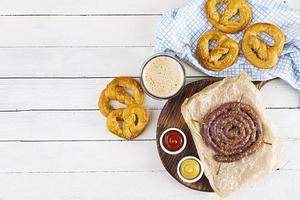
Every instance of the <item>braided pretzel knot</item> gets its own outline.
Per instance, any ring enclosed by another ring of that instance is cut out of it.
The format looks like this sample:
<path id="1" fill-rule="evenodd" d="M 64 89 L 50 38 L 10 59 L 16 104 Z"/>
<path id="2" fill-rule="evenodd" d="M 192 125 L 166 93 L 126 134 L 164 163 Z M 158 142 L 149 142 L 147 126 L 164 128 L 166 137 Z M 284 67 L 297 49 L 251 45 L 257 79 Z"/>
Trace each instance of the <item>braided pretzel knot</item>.
<path id="1" fill-rule="evenodd" d="M 272 24 L 264 23 L 258 23 L 251 26 L 246 30 L 242 40 L 242 50 L 245 56 L 250 63 L 259 68 L 271 68 L 278 63 L 278 57 L 281 55 L 285 41 L 285 36 L 283 32 L 279 28 Z M 262 39 L 258 38 L 258 35 L 263 32 L 272 37 L 274 41 L 274 45 L 270 46 L 265 42 Z"/>
<path id="2" fill-rule="evenodd" d="M 114 108 L 108 103 L 112 100 L 116 100 L 123 104 L 130 105 L 134 104 L 138 104 L 140 105 L 143 103 L 144 99 L 144 94 L 142 89 L 139 83 L 135 80 L 129 77 L 119 77 L 112 80 L 105 89 L 101 92 L 98 104 L 100 111 L 104 116 L 107 116 L 110 112 L 114 110 Z M 124 89 L 125 88 L 130 90 L 133 92 L 133 96 L 129 95 Z"/>
<path id="3" fill-rule="evenodd" d="M 140 135 L 145 128 L 147 124 L 149 119 L 149 115 L 148 113 L 142 106 L 134 104 L 127 107 L 114 110 L 114 111 L 110 112 L 107 118 L 107 128 L 113 133 L 118 136 L 128 140 L 132 139 Z M 123 121 L 123 124 L 120 128 L 119 123 L 121 121 Z"/>
<path id="4" fill-rule="evenodd" d="M 236 33 L 242 30 L 248 25 L 252 18 L 252 11 L 250 7 L 246 2 L 245 0 L 208 0 L 206 3 L 205 8 L 206 14 L 209 21 L 212 25 L 223 32 L 228 33 Z M 219 14 L 217 8 L 215 7 L 219 4 L 223 3 L 227 4 L 223 11 Z M 233 18 L 237 15 L 240 17 L 236 20 Z"/>
<path id="5" fill-rule="evenodd" d="M 127 77 L 119 77 L 117 78 L 116 78 L 108 84 L 105 94 L 111 99 L 117 100 L 121 103 L 128 105 L 135 104 L 142 104 L 144 100 L 143 90 L 142 89 L 139 83 L 135 80 L 131 78 Z M 132 90 L 133 94 L 134 97 L 130 96 L 128 93 L 127 94 L 123 88 L 126 88 Z"/>
<path id="6" fill-rule="evenodd" d="M 215 71 L 220 71 L 230 66 L 234 63 L 235 63 L 238 57 L 239 48 L 237 42 L 230 38 L 225 34 L 221 32 L 214 30 L 206 32 L 203 36 L 199 38 L 197 46 L 196 53 L 197 56 L 199 61 L 208 69 Z M 211 50 L 210 50 L 209 46 L 209 42 L 214 40 L 217 43 L 215 48 Z"/>

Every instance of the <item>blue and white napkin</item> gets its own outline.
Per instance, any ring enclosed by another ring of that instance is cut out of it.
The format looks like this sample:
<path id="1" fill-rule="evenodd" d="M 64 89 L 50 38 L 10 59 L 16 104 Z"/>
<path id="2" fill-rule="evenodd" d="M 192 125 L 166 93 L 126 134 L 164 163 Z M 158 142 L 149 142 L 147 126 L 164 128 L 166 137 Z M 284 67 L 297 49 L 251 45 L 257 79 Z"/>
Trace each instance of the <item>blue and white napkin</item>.
<path id="1" fill-rule="evenodd" d="M 220 72 L 215 72 L 208 70 L 202 66 L 195 57 L 195 50 L 197 43 L 199 37 L 209 30 L 214 29 L 207 19 L 205 14 L 204 7 L 206 0 L 193 0 L 184 7 L 171 10 L 162 16 L 156 37 L 157 43 L 156 42 L 155 52 L 172 52 L 178 55 L 184 61 L 192 65 L 199 70 L 209 75 L 217 77 L 230 77 L 238 75 L 241 70 L 246 71 L 253 81 L 259 81 L 271 79 L 277 77 L 282 78 L 295 88 L 300 90 L 300 11 L 289 7 L 283 1 L 273 0 L 248 0 L 253 12 L 253 19 L 251 23 L 266 22 L 277 25 L 286 34 L 286 43 L 277 65 L 270 69 L 259 69 L 250 64 L 241 53 L 237 62 L 232 66 Z M 243 32 L 235 34 L 226 34 L 237 41 L 242 39 Z M 269 37 L 263 37 L 270 45 L 273 40 Z"/>

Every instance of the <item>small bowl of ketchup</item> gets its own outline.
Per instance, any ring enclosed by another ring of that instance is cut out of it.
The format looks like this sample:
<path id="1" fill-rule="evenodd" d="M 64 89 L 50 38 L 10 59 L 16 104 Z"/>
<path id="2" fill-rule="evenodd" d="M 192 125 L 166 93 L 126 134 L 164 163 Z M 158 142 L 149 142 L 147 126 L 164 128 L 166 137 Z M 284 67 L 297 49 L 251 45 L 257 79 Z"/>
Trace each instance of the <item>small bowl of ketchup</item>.
<path id="1" fill-rule="evenodd" d="M 187 141 L 186 136 L 184 133 L 184 132 L 177 128 L 168 128 L 170 129 L 166 129 L 162 134 L 160 138 L 160 145 L 164 152 L 173 155 L 177 154 L 183 151 L 183 150 L 186 146 Z"/>

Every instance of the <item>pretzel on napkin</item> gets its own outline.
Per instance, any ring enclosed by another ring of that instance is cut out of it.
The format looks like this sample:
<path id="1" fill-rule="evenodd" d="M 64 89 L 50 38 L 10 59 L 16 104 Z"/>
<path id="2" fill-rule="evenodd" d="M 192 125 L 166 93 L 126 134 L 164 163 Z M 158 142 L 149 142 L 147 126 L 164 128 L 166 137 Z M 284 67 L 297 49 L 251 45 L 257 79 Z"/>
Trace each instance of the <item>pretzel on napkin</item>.
<path id="1" fill-rule="evenodd" d="M 244 29 L 249 23 L 252 19 L 252 11 L 250 7 L 245 0 L 207 0 L 205 7 L 205 9 L 208 21 L 215 27 L 221 31 L 227 33 L 236 33 Z M 225 7 L 223 11 L 222 10 L 220 14 L 218 12 L 217 5 L 221 4 L 224 3 Z M 238 19 L 233 18 L 237 15 L 239 15 Z"/>
<path id="2" fill-rule="evenodd" d="M 248 28 L 245 32 L 242 41 L 242 50 L 247 60 L 256 67 L 261 68 L 271 68 L 276 65 L 281 54 L 285 43 L 285 36 L 283 32 L 276 26 L 272 24 L 266 23 L 256 23 Z M 265 33 L 269 35 L 273 38 L 274 42 L 273 46 L 269 46 L 266 42 L 259 38 L 259 33 Z"/>
<path id="3" fill-rule="evenodd" d="M 200 63 L 205 67 L 210 70 L 215 71 L 220 71 L 230 66 L 236 62 L 238 57 L 239 47 L 237 43 L 237 42 L 230 38 L 225 34 L 219 31 L 213 30 L 207 32 L 199 38 L 198 43 L 196 49 L 196 56 L 197 56 Z M 209 46 L 210 46 L 210 41 L 216 41 L 216 46 L 215 48 L 211 50 Z"/>

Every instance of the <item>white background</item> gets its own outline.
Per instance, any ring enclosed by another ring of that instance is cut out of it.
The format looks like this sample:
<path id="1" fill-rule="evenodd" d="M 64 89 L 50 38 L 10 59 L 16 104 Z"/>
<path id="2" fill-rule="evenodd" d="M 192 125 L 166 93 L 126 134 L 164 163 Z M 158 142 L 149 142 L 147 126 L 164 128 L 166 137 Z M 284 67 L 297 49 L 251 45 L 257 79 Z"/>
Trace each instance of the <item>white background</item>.
<path id="1" fill-rule="evenodd" d="M 105 126 L 105 119 L 98 113 L 97 104 L 99 93 L 113 77 L 123 75 L 138 77 L 141 65 L 145 59 L 153 53 L 154 35 L 160 15 L 171 8 L 183 5 L 189 0 L 0 0 L 0 196 L 0 200 L 101 199 L 171 199 L 219 199 L 215 194 L 198 192 L 185 188 L 168 175 L 161 163 L 156 150 L 155 133 L 158 115 L 164 103 L 146 98 L 146 105 L 151 113 L 151 121 L 144 133 L 134 141 L 123 141 L 109 133 Z M 300 199 L 300 93 L 292 88 L 281 80 L 276 80 L 271 82 L 262 89 L 269 117 L 284 143 L 284 154 L 281 164 L 270 175 L 233 194 L 229 199 Z M 205 75 L 187 67 L 188 82 L 199 79 Z M 300 9 L 300 0 L 288 0 L 287 3 Z"/>

